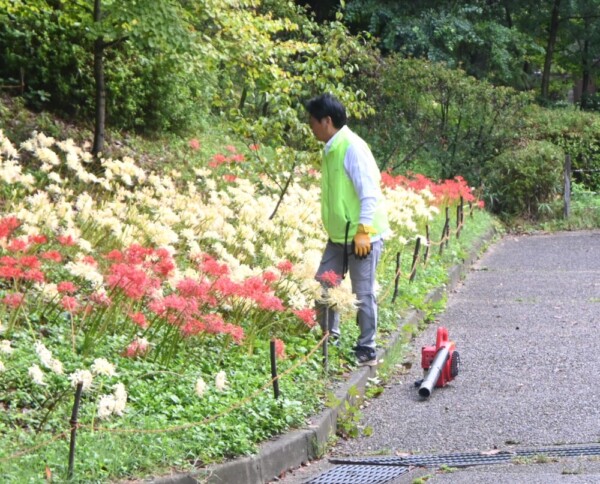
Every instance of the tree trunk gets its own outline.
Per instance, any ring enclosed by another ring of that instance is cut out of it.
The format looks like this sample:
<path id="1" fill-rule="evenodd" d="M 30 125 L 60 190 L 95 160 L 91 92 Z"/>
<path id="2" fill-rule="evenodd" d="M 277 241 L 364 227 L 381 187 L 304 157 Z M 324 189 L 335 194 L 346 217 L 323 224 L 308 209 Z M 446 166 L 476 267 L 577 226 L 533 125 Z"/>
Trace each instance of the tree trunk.
<path id="1" fill-rule="evenodd" d="M 543 71 L 542 75 L 541 94 L 541 99 L 548 99 L 549 93 L 550 76 L 552 63 L 553 54 L 556 42 L 559 25 L 559 14 L 560 0 L 554 0 L 550 22 L 549 30 L 549 34 Z"/>
<path id="2" fill-rule="evenodd" d="M 582 59 L 582 82 L 580 103 L 580 107 L 583 111 L 587 108 L 589 99 L 588 92 L 591 76 L 590 71 L 589 44 L 589 40 L 585 39 L 584 43 Z M 586 22 L 586 32 L 588 27 L 588 22 Z"/>
<path id="3" fill-rule="evenodd" d="M 94 45 L 94 66 L 95 90 L 95 121 L 94 140 L 92 152 L 95 156 L 102 152 L 104 145 L 105 129 L 106 107 L 106 96 L 103 59 L 105 46 L 104 42 L 102 38 L 96 38 Z M 94 0 L 94 22 L 100 22 L 101 18 L 101 0 Z"/>

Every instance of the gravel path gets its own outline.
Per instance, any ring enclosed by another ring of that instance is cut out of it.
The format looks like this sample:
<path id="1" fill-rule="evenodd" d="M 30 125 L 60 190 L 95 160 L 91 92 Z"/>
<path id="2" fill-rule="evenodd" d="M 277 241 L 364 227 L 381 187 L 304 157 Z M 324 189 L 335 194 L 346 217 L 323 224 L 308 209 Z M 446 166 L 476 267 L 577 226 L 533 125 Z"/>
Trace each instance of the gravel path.
<path id="1" fill-rule="evenodd" d="M 600 353 L 598 333 L 600 318 L 600 231 L 585 231 L 527 236 L 508 236 L 488 249 L 449 298 L 445 312 L 416 339 L 409 359 L 413 364 L 411 369 L 394 377 L 383 394 L 363 409 L 363 425 L 373 428 L 372 436 L 339 442 L 325 458 L 286 476 L 279 482 L 292 484 L 309 481 L 332 467 L 327 458 L 348 456 L 418 454 L 520 449 L 569 444 L 592 444 L 600 442 Z M 578 458 L 544 464 L 477 466 L 449 474 L 435 474 L 427 483 L 450 482 L 600 482 L 600 461 L 596 458 Z M 420 346 L 434 344 L 438 325 L 447 326 L 451 340 L 455 341 L 461 358 L 461 374 L 444 389 L 435 389 L 428 400 L 420 400 L 413 382 L 421 377 Z M 395 481 L 409 483 L 419 475 L 433 475 L 433 470 L 418 469 Z"/>

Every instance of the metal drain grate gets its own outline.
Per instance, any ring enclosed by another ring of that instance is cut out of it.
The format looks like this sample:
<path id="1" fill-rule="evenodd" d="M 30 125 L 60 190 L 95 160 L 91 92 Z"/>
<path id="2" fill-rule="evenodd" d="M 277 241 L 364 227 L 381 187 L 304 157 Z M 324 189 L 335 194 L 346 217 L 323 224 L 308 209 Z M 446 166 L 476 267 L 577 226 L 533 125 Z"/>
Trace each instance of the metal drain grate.
<path id="1" fill-rule="evenodd" d="M 306 484 L 358 484 L 362 483 L 377 484 L 385 484 L 405 473 L 409 472 L 409 468 L 404 466 L 358 465 L 344 465 L 335 468 L 307 482 Z"/>
<path id="2" fill-rule="evenodd" d="M 404 466 L 437 467 L 444 465 L 455 467 L 508 463 L 516 457 L 533 457 L 537 455 L 552 457 L 600 456 L 600 445 L 590 445 L 588 446 L 558 447 L 552 447 L 512 451 L 500 451 L 494 454 L 476 453 L 461 453 L 424 456 L 392 457 L 374 457 L 339 459 L 330 459 L 330 463 L 345 464 L 379 466 Z"/>

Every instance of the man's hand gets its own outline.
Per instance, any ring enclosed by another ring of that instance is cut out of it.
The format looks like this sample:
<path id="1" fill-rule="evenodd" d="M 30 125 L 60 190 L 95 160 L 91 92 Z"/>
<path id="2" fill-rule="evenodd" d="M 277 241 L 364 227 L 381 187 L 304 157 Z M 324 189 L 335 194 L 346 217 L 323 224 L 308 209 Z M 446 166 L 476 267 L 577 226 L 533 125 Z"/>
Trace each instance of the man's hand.
<path id="1" fill-rule="evenodd" d="M 362 258 L 366 258 L 371 251 L 371 241 L 370 234 L 375 233 L 375 228 L 361 224 L 359 224 L 356 235 L 354 237 L 354 252 L 356 257 Z"/>

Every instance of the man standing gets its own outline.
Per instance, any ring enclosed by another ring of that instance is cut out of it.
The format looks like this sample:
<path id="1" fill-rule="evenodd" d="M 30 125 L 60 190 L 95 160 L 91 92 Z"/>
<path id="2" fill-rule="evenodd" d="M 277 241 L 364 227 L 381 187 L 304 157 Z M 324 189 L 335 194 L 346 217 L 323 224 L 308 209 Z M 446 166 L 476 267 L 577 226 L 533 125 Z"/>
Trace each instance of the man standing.
<path id="1" fill-rule="evenodd" d="M 357 320 L 360 330 L 357 344 L 354 348 L 357 362 L 361 366 L 375 366 L 377 362 L 375 337 L 377 326 L 377 304 L 374 291 L 376 269 L 383 246 L 383 236 L 389 229 L 380 183 L 381 175 L 371 152 L 366 143 L 346 126 L 347 118 L 344 106 L 332 95 L 324 94 L 308 101 L 305 106 L 310 116 L 310 126 L 316 138 L 325 144 L 322 163 L 321 194 L 321 211 L 322 221 L 329 238 L 316 277 L 325 286 L 322 275 L 333 271 L 340 282 L 349 270 L 353 292 L 358 300 Z M 334 343 L 340 337 L 339 316 L 335 309 L 317 303 L 317 317 L 322 328 L 329 331 Z"/>

